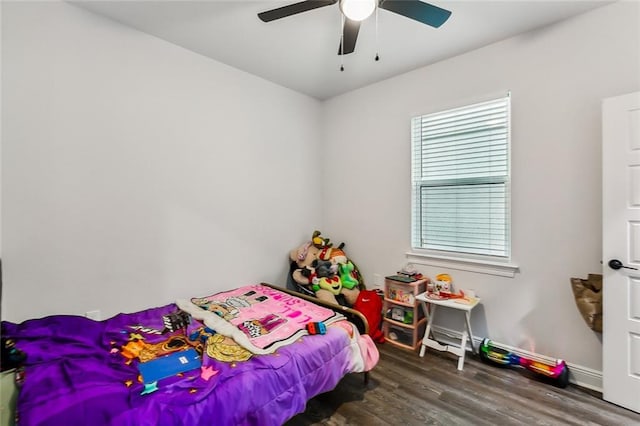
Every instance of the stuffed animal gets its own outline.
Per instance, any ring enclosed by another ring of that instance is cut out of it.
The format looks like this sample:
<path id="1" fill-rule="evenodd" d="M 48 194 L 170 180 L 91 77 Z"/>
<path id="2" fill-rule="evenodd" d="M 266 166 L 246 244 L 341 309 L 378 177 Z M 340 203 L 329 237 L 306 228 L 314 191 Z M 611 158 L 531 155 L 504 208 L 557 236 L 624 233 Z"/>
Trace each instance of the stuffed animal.
<path id="1" fill-rule="evenodd" d="M 310 241 L 291 251 L 289 256 L 292 263 L 292 275 L 292 279 L 298 284 L 305 287 L 311 284 L 313 280 L 317 275 L 315 269 L 312 265 L 317 259 L 317 255 L 320 249 L 316 248 Z"/>
<path id="2" fill-rule="evenodd" d="M 340 264 L 347 263 L 348 259 L 345 253 L 342 249 L 345 246 L 342 242 L 338 248 L 326 247 L 322 248 L 318 254 L 319 259 L 327 261 L 331 261 L 334 264 Z"/>
<path id="3" fill-rule="evenodd" d="M 312 235 L 312 240 L 311 238 L 312 243 L 316 248 L 321 249 L 327 247 L 331 247 L 332 245 L 329 238 L 327 238 L 321 237 L 321 232 L 317 230 L 315 230 Z"/>
<path id="4" fill-rule="evenodd" d="M 349 289 L 343 286 L 339 293 L 343 296 L 344 296 L 345 301 L 349 306 L 353 306 L 355 303 L 357 299 L 360 292 L 360 289 L 357 287 L 352 288 L 354 289 Z"/>
<path id="5" fill-rule="evenodd" d="M 342 287 L 342 283 L 337 275 L 330 277 L 325 277 L 319 278 L 318 282 L 313 284 L 312 288 L 317 292 L 321 289 L 327 290 L 335 296 L 339 295 L 341 291 Z"/>
<path id="6" fill-rule="evenodd" d="M 348 289 L 344 287 L 338 276 L 334 276 L 332 277 L 326 277 L 318 279 L 318 283 L 312 286 L 318 299 L 334 304 L 339 304 L 353 306 L 357 299 L 360 292 L 359 288 Z"/>
<path id="7" fill-rule="evenodd" d="M 350 260 L 345 263 L 341 263 L 339 266 L 339 271 L 340 277 L 343 287 L 350 289 L 356 288 L 360 284 L 356 276 L 355 270 L 355 266 Z"/>
<path id="8" fill-rule="evenodd" d="M 300 268 L 311 267 L 313 261 L 318 258 L 318 254 L 320 250 L 316 247 L 310 241 L 293 250 L 290 253 L 290 260 L 296 263 L 297 267 Z"/>
<path id="9" fill-rule="evenodd" d="M 332 264 L 332 262 L 318 259 L 317 259 L 312 262 L 312 267 L 315 268 L 316 275 L 319 277 L 330 277 L 334 275 L 338 272 L 338 265 Z"/>

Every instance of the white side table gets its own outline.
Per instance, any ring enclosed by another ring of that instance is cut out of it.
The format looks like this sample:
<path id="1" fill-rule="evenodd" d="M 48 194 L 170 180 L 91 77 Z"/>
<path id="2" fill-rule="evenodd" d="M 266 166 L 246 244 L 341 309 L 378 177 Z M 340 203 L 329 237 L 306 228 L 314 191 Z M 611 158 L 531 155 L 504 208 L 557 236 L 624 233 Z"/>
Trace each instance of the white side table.
<path id="1" fill-rule="evenodd" d="M 462 371 L 465 357 L 467 339 L 469 338 L 473 354 L 477 352 L 474 346 L 470 318 L 470 314 L 473 308 L 479 304 L 480 298 L 473 298 L 469 304 L 457 302 L 458 299 L 435 299 L 429 298 L 426 292 L 416 296 L 416 300 L 420 301 L 424 314 L 428 317 L 428 321 L 420 351 L 420 357 L 424 356 L 427 347 L 455 354 L 459 357 L 457 369 Z M 431 330 L 433 321 L 437 307 L 441 307 L 458 310 L 464 313 L 465 320 L 465 324 L 463 329 L 461 342 L 460 346 L 450 345 L 443 345 L 430 337 Z M 426 305 L 430 304 L 430 309 Z"/>

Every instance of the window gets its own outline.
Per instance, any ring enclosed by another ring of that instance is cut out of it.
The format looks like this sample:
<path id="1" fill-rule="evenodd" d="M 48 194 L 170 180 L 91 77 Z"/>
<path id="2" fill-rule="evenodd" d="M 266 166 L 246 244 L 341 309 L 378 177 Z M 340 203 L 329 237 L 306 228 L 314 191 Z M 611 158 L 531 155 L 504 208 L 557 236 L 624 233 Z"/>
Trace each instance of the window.
<path id="1" fill-rule="evenodd" d="M 510 100 L 508 96 L 504 98 L 412 118 L 412 247 L 416 249 L 463 254 L 508 258 L 510 253 L 509 180 Z"/>

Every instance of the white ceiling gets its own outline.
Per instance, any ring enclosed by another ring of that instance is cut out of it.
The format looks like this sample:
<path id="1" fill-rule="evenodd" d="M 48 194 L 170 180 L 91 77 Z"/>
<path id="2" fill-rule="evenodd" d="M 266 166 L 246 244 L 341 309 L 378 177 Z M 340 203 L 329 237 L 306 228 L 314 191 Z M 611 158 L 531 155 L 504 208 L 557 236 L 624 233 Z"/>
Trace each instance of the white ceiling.
<path id="1" fill-rule="evenodd" d="M 260 21 L 256 15 L 260 12 L 296 2 L 292 0 L 251 1 L 239 0 L 176 1 L 150 0 L 104 1 L 71 1 L 76 5 L 239 69 L 316 98 L 323 100 L 477 48 L 511 36 L 559 21 L 611 2 L 582 0 L 476 1 L 433 0 L 429 3 L 452 11 L 451 17 L 438 30 L 385 10 L 379 10 L 377 43 L 375 15 L 363 22 L 354 53 L 343 57 L 337 55 L 341 29 L 340 10 L 336 4 L 267 23 Z M 377 50 L 381 61 L 373 61 Z M 339 70 L 343 60 L 345 71 Z"/>

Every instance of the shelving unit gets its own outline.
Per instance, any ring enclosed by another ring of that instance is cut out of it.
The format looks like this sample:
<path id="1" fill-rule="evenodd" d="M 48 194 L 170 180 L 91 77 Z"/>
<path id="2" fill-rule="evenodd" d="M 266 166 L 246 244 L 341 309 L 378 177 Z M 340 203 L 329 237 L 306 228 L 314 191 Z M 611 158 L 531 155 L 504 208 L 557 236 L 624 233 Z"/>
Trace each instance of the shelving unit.
<path id="1" fill-rule="evenodd" d="M 423 279 L 410 282 L 404 282 L 386 278 L 385 283 L 383 310 L 383 330 L 386 342 L 410 350 L 416 350 L 420 345 L 423 337 L 427 319 L 424 314 L 416 297 L 419 294 L 424 292 L 428 279 Z"/>

